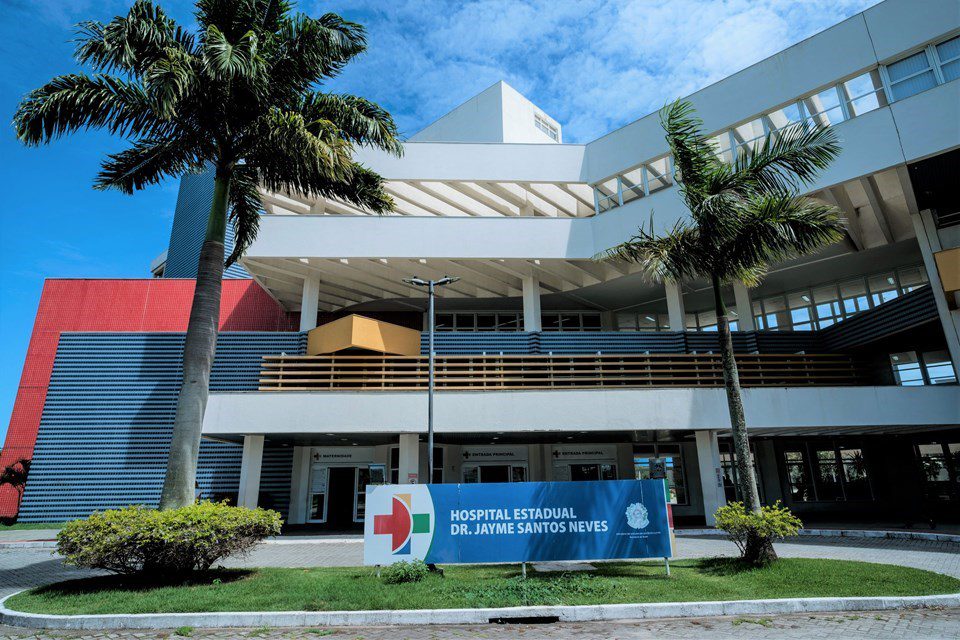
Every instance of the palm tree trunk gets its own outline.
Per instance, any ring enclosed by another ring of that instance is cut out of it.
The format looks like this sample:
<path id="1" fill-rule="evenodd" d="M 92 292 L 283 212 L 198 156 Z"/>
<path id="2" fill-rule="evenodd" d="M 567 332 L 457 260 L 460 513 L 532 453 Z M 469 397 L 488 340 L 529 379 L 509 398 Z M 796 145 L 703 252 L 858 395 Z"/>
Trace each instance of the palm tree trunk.
<path id="1" fill-rule="evenodd" d="M 714 277 L 712 281 L 715 299 L 724 381 L 726 392 L 736 460 L 739 488 L 745 504 L 751 511 L 760 512 L 759 496 L 755 477 L 753 473 L 739 377 L 733 349 L 732 340 L 726 306 L 722 298 L 721 286 L 718 278 Z"/>
<path id="2" fill-rule="evenodd" d="M 723 301 L 720 280 L 714 275 L 712 282 L 715 299 L 723 372 L 728 404 L 736 462 L 739 488 L 744 503 L 751 512 L 758 513 L 761 509 L 756 481 L 753 471 L 738 371 L 734 354 L 726 306 Z M 770 539 L 748 533 L 743 556 L 747 562 L 756 565 L 768 564 L 778 558 Z"/>
<path id="3" fill-rule="evenodd" d="M 224 267 L 226 218 L 231 178 L 229 170 L 217 169 L 212 203 L 205 238 L 200 253 L 195 291 L 184 345 L 182 378 L 165 478 L 160 503 L 160 509 L 173 509 L 194 503 L 197 464 L 203 419 L 208 398 L 210 375 L 214 357 L 219 323 L 221 292 Z"/>

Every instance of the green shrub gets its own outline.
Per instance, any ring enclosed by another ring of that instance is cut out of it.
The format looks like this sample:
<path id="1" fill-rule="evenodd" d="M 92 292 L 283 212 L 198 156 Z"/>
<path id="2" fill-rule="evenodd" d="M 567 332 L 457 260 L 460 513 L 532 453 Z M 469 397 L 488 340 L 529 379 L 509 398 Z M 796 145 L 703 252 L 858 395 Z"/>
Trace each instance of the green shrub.
<path id="1" fill-rule="evenodd" d="M 421 560 L 401 561 L 388 566 L 382 571 L 382 579 L 387 584 L 399 584 L 417 582 L 422 581 L 427 575 L 429 570 L 426 564 Z"/>
<path id="2" fill-rule="evenodd" d="M 742 502 L 734 502 L 721 507 L 715 512 L 716 526 L 727 533 L 728 537 L 737 545 L 743 559 L 753 564 L 766 564 L 776 559 L 772 544 L 776 540 L 780 540 L 789 536 L 796 536 L 803 523 L 778 501 L 773 506 L 763 506 L 759 514 L 748 511 Z"/>
<path id="3" fill-rule="evenodd" d="M 221 558 L 247 552 L 260 540 L 279 533 L 282 522 L 280 514 L 269 510 L 232 507 L 222 503 L 202 502 L 182 508 L 160 511 L 140 506 L 94 513 L 88 518 L 67 523 L 57 536 L 57 548 L 67 563 L 78 567 L 103 569 L 122 574 L 149 572 L 165 575 L 205 571 Z"/>

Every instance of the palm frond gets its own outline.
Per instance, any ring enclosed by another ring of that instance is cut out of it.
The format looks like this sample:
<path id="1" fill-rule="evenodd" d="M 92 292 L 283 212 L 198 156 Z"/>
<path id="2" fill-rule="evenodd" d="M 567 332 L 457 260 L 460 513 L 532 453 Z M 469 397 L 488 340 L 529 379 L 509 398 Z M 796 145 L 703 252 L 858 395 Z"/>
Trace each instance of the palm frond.
<path id="1" fill-rule="evenodd" d="M 88 64 L 98 71 L 110 71 L 119 70 L 136 75 L 142 74 L 151 64 L 164 55 L 164 51 L 172 47 L 187 51 L 194 50 L 194 38 L 180 27 L 158 6 L 146 0 L 137 0 L 125 16 L 119 16 L 106 24 L 95 21 L 86 21 L 79 24 L 75 57 L 82 64 Z"/>
<path id="2" fill-rule="evenodd" d="M 773 192 L 754 195 L 740 206 L 742 225 L 735 237 L 729 240 L 720 247 L 721 264 L 725 266 L 726 276 L 812 252 L 842 239 L 845 225 L 836 208 L 810 199 L 786 193 Z"/>
<path id="3" fill-rule="evenodd" d="M 369 146 L 379 148 L 398 156 L 402 154 L 402 145 L 399 140 L 396 125 L 389 113 L 378 105 L 364 98 L 351 95 L 315 92 L 308 95 L 304 100 L 300 110 L 308 121 L 315 120 L 329 121 L 339 128 L 339 133 L 342 137 L 362 146 Z"/>
<path id="4" fill-rule="evenodd" d="M 296 102 L 320 80 L 335 77 L 353 57 L 366 49 L 366 35 L 363 26 L 344 20 L 334 14 L 325 14 L 316 20 L 301 14 L 281 23 L 276 39 L 277 47 L 271 59 L 269 73 L 274 94 L 281 105 L 286 100 Z"/>
<path id="5" fill-rule="evenodd" d="M 704 253 L 700 245 L 701 237 L 697 228 L 679 220 L 668 233 L 661 235 L 655 233 L 652 215 L 649 229 L 640 226 L 637 233 L 627 241 L 600 253 L 593 258 L 597 260 L 622 260 L 639 265 L 642 272 L 655 281 L 672 280 L 676 281 L 699 277 L 705 273 Z"/>
<path id="6" fill-rule="evenodd" d="M 152 100 L 156 111 L 161 118 L 168 119 L 173 118 L 184 101 L 192 91 L 201 90 L 199 85 L 201 81 L 195 68 L 195 59 L 192 55 L 177 49 L 166 49 L 166 55 L 158 59 L 146 69 L 143 78 L 143 87 Z"/>
<path id="7" fill-rule="evenodd" d="M 734 162 L 734 173 L 745 190 L 762 190 L 788 192 L 811 183 L 839 155 L 841 148 L 834 129 L 800 123 L 774 133 L 769 134 L 757 149 L 742 148 Z"/>
<path id="8" fill-rule="evenodd" d="M 203 165 L 203 159 L 197 156 L 195 147 L 183 138 L 165 136 L 163 137 L 149 137 L 138 140 L 128 149 L 108 156 L 102 163 L 94 185 L 98 189 L 117 189 L 127 195 L 152 184 L 157 184 L 169 177 L 177 177 L 191 170 L 199 170 Z"/>
<path id="9" fill-rule="evenodd" d="M 19 140 L 27 145 L 39 145 L 80 129 L 105 129 L 113 134 L 128 136 L 170 134 L 174 128 L 154 111 L 151 99 L 140 85 L 112 76 L 104 75 L 88 76 L 81 74 L 58 76 L 42 87 L 31 92 L 20 104 L 15 114 L 13 123 Z"/>
<path id="10" fill-rule="evenodd" d="M 673 161 L 679 175 L 680 188 L 688 191 L 690 196 L 695 199 L 702 188 L 702 184 L 705 175 L 716 162 L 714 150 L 702 132 L 702 122 L 696 115 L 691 103 L 684 101 L 677 101 L 663 108 L 659 114 L 661 124 L 666 133 L 666 139 L 673 155 Z"/>
<path id="11" fill-rule="evenodd" d="M 215 25 L 210 25 L 205 32 L 202 44 L 205 67 L 210 77 L 227 82 L 240 78 L 253 82 L 257 81 L 265 67 L 264 61 L 258 54 L 258 37 L 252 30 L 245 33 L 234 43 L 230 42 L 224 33 Z"/>
<path id="12" fill-rule="evenodd" d="M 228 267 L 241 258 L 246 250 L 257 236 L 262 205 L 259 192 L 256 172 L 242 165 L 235 169 L 231 182 L 229 220 L 234 230 L 234 246 L 224 265 Z"/>

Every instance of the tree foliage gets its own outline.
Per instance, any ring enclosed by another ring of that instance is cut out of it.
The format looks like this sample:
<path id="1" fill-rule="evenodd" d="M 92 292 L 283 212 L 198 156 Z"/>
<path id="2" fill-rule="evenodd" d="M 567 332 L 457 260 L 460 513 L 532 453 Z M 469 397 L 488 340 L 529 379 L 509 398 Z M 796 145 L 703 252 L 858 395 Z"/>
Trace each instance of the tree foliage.
<path id="1" fill-rule="evenodd" d="M 104 159 L 94 186 L 130 193 L 166 179 L 212 167 L 232 180 L 229 217 L 235 229 L 236 245 L 227 263 L 237 260 L 256 236 L 260 206 L 257 187 L 311 197 L 336 197 L 378 213 L 393 207 L 379 176 L 352 160 L 355 145 L 402 153 L 395 123 L 385 110 L 364 98 L 321 91 L 323 83 L 339 74 L 348 62 L 367 48 L 364 27 L 331 13 L 315 18 L 293 12 L 292 4 L 284 0 L 199 0 L 196 5 L 197 34 L 186 31 L 150 0 L 137 0 L 127 14 L 107 22 L 86 21 L 79 26 L 75 58 L 93 72 L 61 75 L 26 96 L 14 116 L 15 133 L 24 144 L 39 145 L 81 129 L 103 129 L 130 140 L 129 147 Z"/>
<path id="2" fill-rule="evenodd" d="M 21 458 L 6 466 L 0 474 L 0 486 L 7 485 L 14 488 L 22 499 L 29 473 L 31 460 L 26 458 Z"/>
<path id="3" fill-rule="evenodd" d="M 641 226 L 636 235 L 600 256 L 636 262 L 653 279 L 680 281 L 700 278 L 717 279 L 722 283 L 739 280 L 750 286 L 758 284 L 770 264 L 812 252 L 843 237 L 843 221 L 834 207 L 797 195 L 800 188 L 811 183 L 841 151 L 832 129 L 801 123 L 769 135 L 754 147 L 742 146 L 732 164 L 722 160 L 702 130 L 702 125 L 689 102 L 676 102 L 661 111 L 661 120 L 673 157 L 680 194 L 690 213 L 690 218 L 677 221 L 667 233 L 657 233 L 652 216 L 648 227 Z"/>

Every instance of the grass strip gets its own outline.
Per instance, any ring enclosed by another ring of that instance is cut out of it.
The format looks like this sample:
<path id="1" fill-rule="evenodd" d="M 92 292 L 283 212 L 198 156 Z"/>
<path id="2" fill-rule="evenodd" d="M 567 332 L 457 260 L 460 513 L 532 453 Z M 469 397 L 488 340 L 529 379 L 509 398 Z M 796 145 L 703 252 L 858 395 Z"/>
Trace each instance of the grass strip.
<path id="1" fill-rule="evenodd" d="M 665 577 L 662 563 L 640 562 L 598 563 L 596 572 L 540 573 L 530 570 L 528 580 L 521 579 L 517 565 L 445 566 L 445 578 L 431 573 L 423 582 L 394 585 L 383 584 L 371 567 L 341 568 L 218 570 L 188 582 L 169 582 L 113 576 L 68 581 L 31 590 L 8 600 L 7 607 L 26 612 L 54 614 L 160 613 L 236 611 L 306 611 L 501 607 L 531 605 L 574 605 L 755 599 L 766 598 L 929 595 L 960 592 L 960 580 L 932 572 L 899 566 L 837 560 L 785 558 L 766 568 L 748 568 L 735 559 L 682 560 L 671 563 L 672 577 Z"/>

